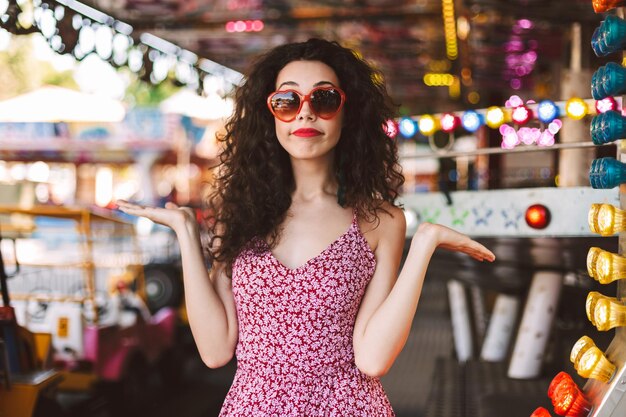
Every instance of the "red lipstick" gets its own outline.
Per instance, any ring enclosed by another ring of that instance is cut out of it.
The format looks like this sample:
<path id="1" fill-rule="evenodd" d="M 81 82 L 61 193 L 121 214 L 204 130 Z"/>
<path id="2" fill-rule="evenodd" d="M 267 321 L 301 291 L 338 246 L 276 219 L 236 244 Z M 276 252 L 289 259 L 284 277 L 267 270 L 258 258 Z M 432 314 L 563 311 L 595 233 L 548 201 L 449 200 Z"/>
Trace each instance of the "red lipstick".
<path id="1" fill-rule="evenodd" d="M 292 132 L 293 135 L 301 137 L 312 137 L 317 136 L 322 134 L 322 132 L 312 128 L 301 128 Z"/>

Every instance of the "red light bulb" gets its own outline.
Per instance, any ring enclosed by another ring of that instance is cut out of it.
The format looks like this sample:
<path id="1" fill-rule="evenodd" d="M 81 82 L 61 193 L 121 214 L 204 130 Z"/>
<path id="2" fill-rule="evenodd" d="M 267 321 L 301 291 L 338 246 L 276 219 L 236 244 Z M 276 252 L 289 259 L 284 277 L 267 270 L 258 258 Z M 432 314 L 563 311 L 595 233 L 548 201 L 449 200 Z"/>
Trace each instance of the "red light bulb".
<path id="1" fill-rule="evenodd" d="M 549 386 L 548 391 L 548 397 L 552 398 L 555 389 L 563 380 L 574 381 L 568 373 L 562 371 L 557 374 L 552 380 Z"/>
<path id="2" fill-rule="evenodd" d="M 518 125 L 521 126 L 525 125 L 533 116 L 533 111 L 524 105 L 521 105 L 514 108 L 511 115 L 512 120 Z"/>
<path id="3" fill-rule="evenodd" d="M 611 95 L 600 100 L 596 100 L 595 104 L 596 112 L 599 114 L 601 114 L 611 110 L 612 110 L 616 111 L 618 106 L 616 101 Z"/>
<path id="4" fill-rule="evenodd" d="M 551 417 L 551 415 L 548 410 L 542 407 L 538 407 L 531 415 L 530 417 Z"/>
<path id="5" fill-rule="evenodd" d="M 562 416 L 575 417 L 583 417 L 587 416 L 591 409 L 591 405 L 579 388 L 569 375 L 564 372 L 560 372 L 555 377 L 550 384 L 547 395 L 551 398 L 555 413 Z"/>
<path id="6" fill-rule="evenodd" d="M 538 229 L 543 229 L 547 227 L 550 223 L 551 217 L 549 209 L 545 206 L 541 204 L 535 204 L 528 207 L 526 211 L 525 218 L 526 222 L 531 228 Z"/>
<path id="7" fill-rule="evenodd" d="M 440 121 L 441 127 L 444 132 L 449 133 L 453 132 L 460 124 L 460 118 L 450 113 L 446 113 L 442 115 Z"/>

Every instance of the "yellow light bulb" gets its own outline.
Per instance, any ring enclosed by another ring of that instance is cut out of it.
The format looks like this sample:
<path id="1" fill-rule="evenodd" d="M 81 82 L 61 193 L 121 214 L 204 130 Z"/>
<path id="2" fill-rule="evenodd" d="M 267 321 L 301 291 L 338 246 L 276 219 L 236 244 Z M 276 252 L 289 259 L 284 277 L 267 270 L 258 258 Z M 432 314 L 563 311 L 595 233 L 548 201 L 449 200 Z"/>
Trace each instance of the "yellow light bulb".
<path id="1" fill-rule="evenodd" d="M 576 371 L 578 368 L 577 366 L 583 353 L 591 347 L 595 345 L 592 339 L 587 336 L 582 336 L 574 345 L 571 351 L 570 356 L 570 360 L 573 364 Z"/>
<path id="2" fill-rule="evenodd" d="M 610 236 L 616 233 L 626 230 L 626 214 L 624 211 L 609 204 L 592 204 L 592 205 L 588 214 L 588 222 L 590 229 L 593 233 L 597 233 L 603 236 Z"/>
<path id="3" fill-rule="evenodd" d="M 419 118 L 418 127 L 421 133 L 427 136 L 429 136 L 433 134 L 437 128 L 436 119 L 430 115 L 425 115 Z"/>
<path id="4" fill-rule="evenodd" d="M 597 247 L 591 247 L 588 252 L 586 263 L 587 267 L 588 275 L 593 278 L 597 280 L 596 264 L 598 255 L 602 250 Z"/>
<path id="5" fill-rule="evenodd" d="M 487 109 L 486 116 L 486 123 L 490 128 L 495 129 L 500 127 L 504 121 L 505 115 L 502 109 L 496 106 L 492 106 Z"/>
<path id="6" fill-rule="evenodd" d="M 586 300 L 586 306 L 585 304 L 586 312 L 587 316 L 591 323 L 595 325 L 595 321 L 594 316 L 595 306 L 599 298 L 604 296 L 601 293 L 594 291 L 588 293 Z"/>
<path id="7" fill-rule="evenodd" d="M 607 297 L 599 298 L 595 304 L 593 312 L 594 318 L 594 324 L 599 331 L 607 331 L 613 328 L 626 325 L 626 307 L 615 298 Z"/>
<path id="8" fill-rule="evenodd" d="M 591 378 L 599 380 L 603 382 L 609 382 L 615 372 L 616 368 L 605 356 L 601 350 L 595 345 L 592 339 L 587 336 L 582 336 L 575 344 L 571 352 L 570 359 L 579 375 L 585 378 Z"/>
<path id="9" fill-rule="evenodd" d="M 588 224 L 591 232 L 594 233 L 598 234 L 599 232 L 599 228 L 597 222 L 597 218 L 598 214 L 601 204 L 592 204 L 589 210 L 588 215 Z"/>
<path id="10" fill-rule="evenodd" d="M 601 250 L 596 257 L 595 268 L 595 279 L 602 284 L 608 284 L 617 280 L 626 278 L 626 258 L 620 256 L 607 251 Z"/>
<path id="11" fill-rule="evenodd" d="M 565 106 L 566 114 L 571 118 L 575 120 L 579 120 L 583 118 L 588 112 L 588 107 L 585 101 L 579 98 L 572 98 L 567 101 Z"/>

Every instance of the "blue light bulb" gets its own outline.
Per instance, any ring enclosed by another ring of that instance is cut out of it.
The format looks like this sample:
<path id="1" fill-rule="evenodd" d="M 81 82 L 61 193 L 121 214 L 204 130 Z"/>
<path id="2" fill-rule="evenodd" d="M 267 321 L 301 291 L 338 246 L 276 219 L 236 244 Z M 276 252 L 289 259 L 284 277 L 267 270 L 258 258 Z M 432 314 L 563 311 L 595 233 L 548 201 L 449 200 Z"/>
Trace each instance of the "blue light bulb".
<path id="1" fill-rule="evenodd" d="M 597 56 L 603 56 L 603 52 L 604 50 L 603 46 L 605 41 L 604 40 L 604 33 L 605 32 L 601 31 L 601 26 L 600 26 L 595 29 L 591 39 L 591 43 L 592 49 Z"/>
<path id="2" fill-rule="evenodd" d="M 590 126 L 591 137 L 594 144 L 599 145 L 607 143 L 626 137 L 626 118 L 622 117 L 617 111 L 608 111 L 594 117 Z"/>
<path id="3" fill-rule="evenodd" d="M 414 136 L 417 130 L 417 126 L 416 122 L 412 119 L 407 117 L 408 118 L 402 118 L 399 124 L 399 130 L 402 135 L 407 138 L 410 138 Z"/>
<path id="4" fill-rule="evenodd" d="M 591 166 L 589 174 L 589 178 L 592 188 L 597 189 L 609 189 L 618 186 L 626 181 L 626 164 L 622 163 L 611 157 L 606 157 L 593 160 Z"/>
<path id="5" fill-rule="evenodd" d="M 600 67 L 599 69 L 595 71 L 592 75 L 591 82 L 591 86 L 592 98 L 594 94 L 595 96 L 595 90 L 598 84 L 598 82 Z"/>
<path id="6" fill-rule="evenodd" d="M 618 95 L 626 91 L 626 68 L 614 62 L 610 62 L 602 67 L 600 67 L 592 77 L 592 83 L 591 88 L 593 98 L 597 100 L 610 96 Z"/>
<path id="7" fill-rule="evenodd" d="M 622 50 L 626 45 L 626 21 L 614 15 L 608 15 L 606 19 L 601 24 L 594 32 L 591 43 L 593 49 L 597 56 L 601 57 Z"/>
<path id="8" fill-rule="evenodd" d="M 484 117 L 477 112 L 472 110 L 467 110 L 469 111 L 464 112 L 461 119 L 461 124 L 465 130 L 472 133 L 478 130 L 484 123 Z"/>
<path id="9" fill-rule="evenodd" d="M 537 110 L 537 116 L 540 121 L 547 124 L 551 122 L 559 116 L 559 110 L 557 106 L 553 101 L 549 100 L 543 100 L 538 103 Z"/>

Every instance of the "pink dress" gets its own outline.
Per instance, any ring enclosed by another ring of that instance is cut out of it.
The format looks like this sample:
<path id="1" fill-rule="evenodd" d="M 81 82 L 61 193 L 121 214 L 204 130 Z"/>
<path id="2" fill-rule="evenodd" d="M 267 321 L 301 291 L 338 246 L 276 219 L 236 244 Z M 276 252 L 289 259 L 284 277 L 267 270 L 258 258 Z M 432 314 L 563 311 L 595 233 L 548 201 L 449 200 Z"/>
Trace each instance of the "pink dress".
<path id="1" fill-rule="evenodd" d="M 365 289 L 373 274 L 376 264 L 375 257 L 359 228 L 355 214 L 349 229 L 318 255 L 296 269 L 287 268 L 274 257 L 266 243 L 261 239 L 254 239 L 239 255 L 233 263 L 232 284 L 239 322 L 239 337 L 236 350 L 237 370 L 219 417 L 387 417 L 395 415 L 379 380 L 362 373 L 354 363 L 353 330 L 356 317 Z"/>

